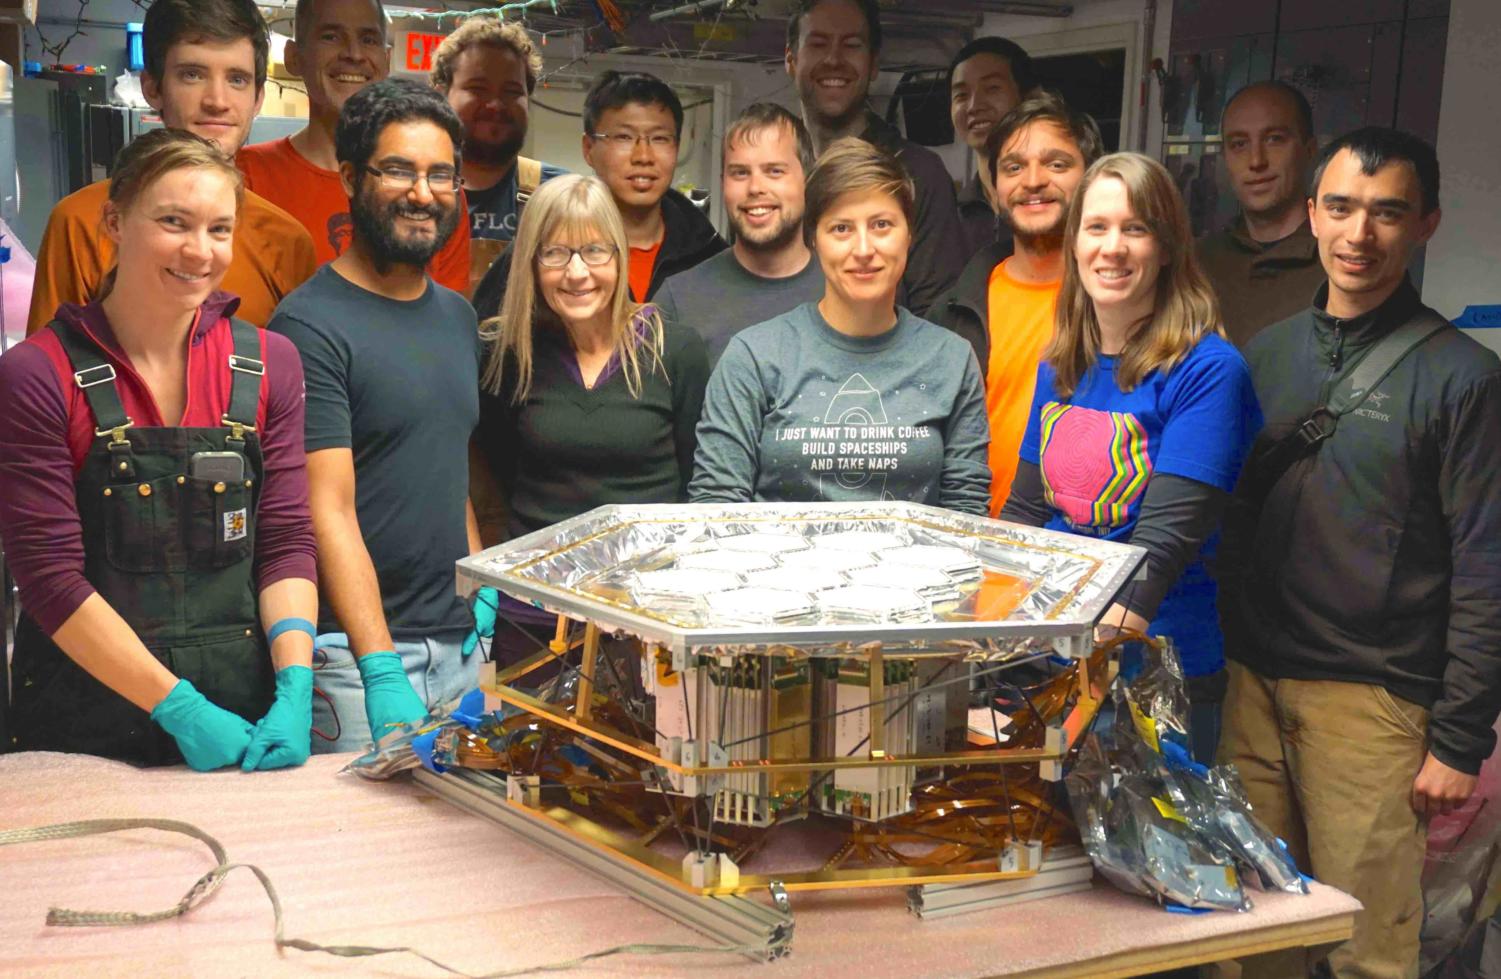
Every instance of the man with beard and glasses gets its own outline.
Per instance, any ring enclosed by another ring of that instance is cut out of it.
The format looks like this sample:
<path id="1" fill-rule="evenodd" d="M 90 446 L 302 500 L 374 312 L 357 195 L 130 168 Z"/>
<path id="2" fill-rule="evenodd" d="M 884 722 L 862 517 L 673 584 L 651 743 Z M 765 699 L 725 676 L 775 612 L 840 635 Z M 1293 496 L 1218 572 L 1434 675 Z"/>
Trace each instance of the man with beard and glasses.
<path id="1" fill-rule="evenodd" d="M 806 175 L 813 163 L 812 143 L 803 122 L 785 108 L 771 103 L 756 103 L 744 110 L 729 126 L 723 141 L 722 192 L 727 217 L 733 231 L 732 248 L 668 279 L 654 299 L 665 321 L 681 323 L 697 331 L 707 343 L 711 365 L 716 362 L 733 335 L 748 326 L 768 320 L 824 295 L 824 275 L 802 235 Z"/>
<path id="2" fill-rule="evenodd" d="M 268 328 L 289 336 L 300 350 L 306 377 L 306 449 L 322 599 L 318 644 L 324 663 L 316 673 L 315 727 L 336 739 L 316 746 L 325 751 L 355 750 L 399 723 L 421 720 L 429 709 L 475 686 L 478 659 L 461 651 L 473 618 L 454 588 L 453 562 L 479 546 L 468 498 L 468 442 L 478 419 L 479 346 L 475 313 L 461 295 L 433 281 L 424 270 L 460 220 L 458 152 L 463 127 L 443 97 L 427 85 L 395 77 L 368 86 L 347 100 L 336 131 L 336 153 L 353 220 L 350 247 L 283 302 Z"/>
<path id="3" fill-rule="evenodd" d="M 1229 228 L 1203 236 L 1197 245 L 1201 267 L 1217 292 L 1227 336 L 1239 346 L 1244 346 L 1257 332 L 1306 308 L 1315 290 L 1326 280 L 1307 213 L 1307 175 L 1318 152 L 1309 101 L 1298 89 L 1282 81 L 1263 81 L 1250 84 L 1231 97 L 1222 116 L 1223 151 L 1232 186 L 1241 206 L 1241 214 Z"/>
<path id="4" fill-rule="evenodd" d="M 290 136 L 241 148 L 235 161 L 244 176 L 246 189 L 261 194 L 299 220 L 312 236 L 317 262 L 322 265 L 340 256 L 350 240 L 351 217 L 336 155 L 336 130 L 345 101 L 366 86 L 387 77 L 390 69 L 390 46 L 383 0 L 297 0 L 293 24 L 294 36 L 284 52 L 287 69 L 303 81 L 310 106 L 308 126 Z M 470 264 L 468 234 L 450 234 L 437 251 L 429 268 L 436 281 L 459 292 L 468 291 Z"/>
<path id="5" fill-rule="evenodd" d="M 464 126 L 463 173 L 470 223 L 471 283 L 476 285 L 493 262 L 513 241 L 522 207 L 541 183 L 567 171 L 561 168 L 519 155 L 527 136 L 530 98 L 542 67 L 542 60 L 523 24 L 487 15 L 478 15 L 466 20 L 434 51 L 430 81 L 444 95 Z"/>
<path id="6" fill-rule="evenodd" d="M 1038 362 L 1053 333 L 1055 307 L 1063 276 L 1062 244 L 1069 205 L 1086 169 L 1102 154 L 1102 138 L 1091 117 L 1070 109 L 1058 96 L 1045 92 L 1016 105 L 990 132 L 984 151 L 1002 217 L 1012 230 L 1014 252 L 995 242 L 981 249 L 966 265 L 955 287 L 934 305 L 931 319 L 969 339 L 984 370 L 991 436 L 989 458 L 992 476 L 991 512 L 996 515 L 1008 499 L 1033 398 Z"/>
<path id="7" fill-rule="evenodd" d="M 955 272 L 965 260 L 952 177 L 937 154 L 904 138 L 894 127 L 868 109 L 867 96 L 878 69 L 877 60 L 883 38 L 877 0 L 795 0 L 788 23 L 785 64 L 796 85 L 803 116 L 818 154 L 839 137 L 859 137 L 895 156 L 915 182 L 917 210 L 907 265 L 896 302 L 922 317 L 939 295 L 954 282 Z"/>
<path id="8" fill-rule="evenodd" d="M 143 94 L 169 128 L 185 129 L 206 139 L 230 157 L 239 149 L 262 102 L 270 43 L 266 24 L 252 0 L 156 0 L 145 13 L 143 37 L 145 68 L 141 78 Z M 115 263 L 115 248 L 100 224 L 110 182 L 102 179 L 65 197 L 53 208 L 39 249 L 27 328 L 28 335 L 48 326 L 62 303 L 85 304 L 96 296 L 106 273 Z M 282 298 L 306 280 L 316 267 L 312 240 L 294 217 L 247 187 L 234 230 L 233 256 L 220 288 L 239 298 L 235 316 L 263 327 Z"/>

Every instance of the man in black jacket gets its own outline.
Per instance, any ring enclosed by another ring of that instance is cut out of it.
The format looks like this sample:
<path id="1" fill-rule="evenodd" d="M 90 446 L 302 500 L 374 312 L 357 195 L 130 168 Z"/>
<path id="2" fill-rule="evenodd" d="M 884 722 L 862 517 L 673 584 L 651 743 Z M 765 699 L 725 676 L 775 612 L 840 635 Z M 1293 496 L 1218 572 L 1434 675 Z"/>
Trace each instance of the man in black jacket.
<path id="1" fill-rule="evenodd" d="M 897 129 L 867 107 L 868 92 L 877 73 L 882 34 L 877 0 L 794 0 L 787 27 L 786 68 L 797 89 L 803 116 L 818 155 L 839 137 L 859 137 L 898 158 L 910 175 L 916 190 L 917 204 L 908 261 L 896 302 L 922 317 L 942 291 L 951 286 L 965 258 L 952 177 L 938 154 L 903 137 Z"/>
<path id="2" fill-rule="evenodd" d="M 1352 940 L 1330 954 L 1329 963 L 1336 977 L 1416 976 L 1426 818 L 1464 804 L 1495 741 L 1493 729 L 1501 703 L 1501 485 L 1493 466 L 1501 441 L 1501 360 L 1423 306 L 1405 271 L 1409 256 L 1439 227 L 1438 163 L 1432 148 L 1415 136 L 1369 127 L 1342 137 L 1320 154 L 1308 213 L 1328 283 L 1319 289 L 1312 308 L 1257 335 L 1245 349 L 1266 420 L 1228 514 L 1220 561 L 1222 618 L 1230 673 L 1220 759 L 1237 764 L 1257 813 L 1317 879 L 1350 892 L 1364 904 Z M 1332 437 L 1279 466 L 1268 451 L 1330 398 L 1387 334 L 1420 318 L 1437 329 L 1334 425 Z M 1246 975 L 1302 976 L 1305 962 L 1257 962 Z"/>
<path id="3" fill-rule="evenodd" d="M 637 302 L 647 302 L 669 276 L 693 267 L 727 247 L 712 225 L 686 197 L 670 186 L 676 166 L 683 121 L 683 108 L 675 92 L 654 74 L 604 71 L 587 92 L 584 108 L 583 155 L 597 176 L 607 184 L 624 221 L 629 247 L 628 265 L 630 293 Z M 510 268 L 509 251 L 493 264 L 475 290 L 474 306 L 481 321 L 498 313 Z"/>

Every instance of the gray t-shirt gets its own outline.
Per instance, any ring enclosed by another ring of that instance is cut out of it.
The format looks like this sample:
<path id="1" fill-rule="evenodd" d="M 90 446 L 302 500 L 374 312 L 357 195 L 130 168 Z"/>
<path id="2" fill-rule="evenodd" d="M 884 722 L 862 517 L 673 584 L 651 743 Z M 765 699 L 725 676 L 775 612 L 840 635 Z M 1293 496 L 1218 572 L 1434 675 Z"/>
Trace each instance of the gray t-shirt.
<path id="1" fill-rule="evenodd" d="M 742 331 L 731 340 L 709 382 L 698 432 L 698 446 L 689 497 L 692 502 L 900 500 L 924 503 L 985 516 L 989 506 L 988 427 L 982 379 L 971 346 L 959 336 L 902 310 L 893 329 L 872 338 L 850 337 L 831 328 L 811 301 L 788 313 Z"/>
<path id="2" fill-rule="evenodd" d="M 376 573 L 387 623 L 395 640 L 416 640 L 467 629 L 472 621 L 454 586 L 454 562 L 468 553 L 465 508 L 468 486 L 468 443 L 479 417 L 479 347 L 475 313 L 461 295 L 431 281 L 420 298 L 402 302 L 362 289 L 325 265 L 280 303 L 266 329 L 290 337 L 300 353 L 306 377 L 306 451 L 348 447 L 353 453 L 358 523 Z M 340 631 L 327 604 L 321 603 L 320 631 Z"/>
<path id="3" fill-rule="evenodd" d="M 750 272 L 738 261 L 732 249 L 727 249 L 694 267 L 668 278 L 653 299 L 665 321 L 680 323 L 698 332 L 705 340 L 711 367 L 718 362 L 731 338 L 747 327 L 786 313 L 802 303 L 822 299 L 825 282 L 820 262 L 812 255 L 803 270 L 786 278 L 766 278 Z"/>

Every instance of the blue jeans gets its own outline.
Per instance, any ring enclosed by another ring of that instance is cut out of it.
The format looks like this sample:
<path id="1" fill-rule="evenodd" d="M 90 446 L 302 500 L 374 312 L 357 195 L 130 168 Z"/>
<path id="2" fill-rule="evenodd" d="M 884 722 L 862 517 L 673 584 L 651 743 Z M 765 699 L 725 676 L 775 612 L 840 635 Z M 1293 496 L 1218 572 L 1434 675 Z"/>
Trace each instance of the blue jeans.
<path id="1" fill-rule="evenodd" d="M 318 636 L 314 658 L 313 753 L 330 753 L 362 750 L 372 743 L 364 706 L 364 688 L 345 634 L 331 633 Z M 481 656 L 477 651 L 466 658 L 462 653 L 463 631 L 412 641 L 396 641 L 395 647 L 414 690 L 430 710 L 477 687 Z"/>

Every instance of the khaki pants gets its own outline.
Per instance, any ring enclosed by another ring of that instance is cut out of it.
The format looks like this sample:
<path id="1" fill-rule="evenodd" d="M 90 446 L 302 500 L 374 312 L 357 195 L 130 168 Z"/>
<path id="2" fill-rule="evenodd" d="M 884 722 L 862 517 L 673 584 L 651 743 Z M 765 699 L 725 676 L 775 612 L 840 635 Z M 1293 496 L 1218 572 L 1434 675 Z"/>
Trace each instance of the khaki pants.
<path id="1" fill-rule="evenodd" d="M 1353 938 L 1329 954 L 1329 966 L 1338 979 L 1411 979 L 1416 976 L 1423 911 L 1420 881 L 1426 846 L 1426 827 L 1410 807 L 1410 788 L 1426 756 L 1428 711 L 1375 685 L 1332 681 L 1270 680 L 1235 662 L 1231 662 L 1218 761 L 1236 764 L 1257 816 L 1288 845 L 1300 868 L 1316 879 L 1354 895 L 1365 907 L 1356 917 Z M 1243 977 L 1303 977 L 1308 965 L 1299 953 L 1279 953 L 1244 961 Z"/>

